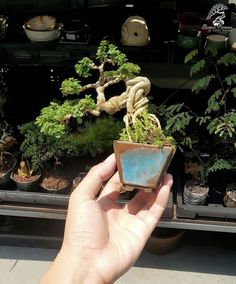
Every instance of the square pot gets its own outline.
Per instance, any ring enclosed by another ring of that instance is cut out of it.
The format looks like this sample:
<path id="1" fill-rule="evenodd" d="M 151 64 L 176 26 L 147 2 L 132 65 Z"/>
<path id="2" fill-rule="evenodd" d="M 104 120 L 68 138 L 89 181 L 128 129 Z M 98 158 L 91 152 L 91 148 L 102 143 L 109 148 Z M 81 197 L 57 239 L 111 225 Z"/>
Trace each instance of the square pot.
<path id="1" fill-rule="evenodd" d="M 118 170 L 121 182 L 125 186 L 137 188 L 148 188 L 153 189 L 157 187 L 161 182 L 163 176 L 166 172 L 173 157 L 175 152 L 175 148 L 170 146 L 166 146 L 160 147 L 152 145 L 147 144 L 126 142 L 116 140 L 113 142 L 114 152 L 115 152 Z"/>

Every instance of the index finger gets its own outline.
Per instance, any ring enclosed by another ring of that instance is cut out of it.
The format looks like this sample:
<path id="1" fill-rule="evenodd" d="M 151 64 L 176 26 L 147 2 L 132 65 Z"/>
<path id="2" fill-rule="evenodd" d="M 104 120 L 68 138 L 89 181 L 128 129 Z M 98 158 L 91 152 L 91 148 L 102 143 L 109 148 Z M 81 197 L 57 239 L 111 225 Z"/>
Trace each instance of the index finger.
<path id="1" fill-rule="evenodd" d="M 111 155 L 107 157 L 104 161 L 92 167 L 88 173 L 85 177 L 76 188 L 75 191 L 76 191 L 81 195 L 79 196 L 85 199 L 93 199 L 97 196 L 96 195 L 101 188 L 103 182 L 108 179 L 114 174 L 116 167 L 116 161 L 115 156 L 116 155 L 112 154 Z"/>

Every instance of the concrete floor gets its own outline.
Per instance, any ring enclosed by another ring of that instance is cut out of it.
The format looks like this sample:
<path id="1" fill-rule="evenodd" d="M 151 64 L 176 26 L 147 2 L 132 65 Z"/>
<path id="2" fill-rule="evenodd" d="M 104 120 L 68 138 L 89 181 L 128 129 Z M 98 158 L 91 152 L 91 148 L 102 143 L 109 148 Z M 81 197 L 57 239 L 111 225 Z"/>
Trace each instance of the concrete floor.
<path id="1" fill-rule="evenodd" d="M 182 240 L 178 248 L 171 252 L 165 255 L 153 255 L 145 251 L 141 255 L 135 265 L 122 277 L 115 284 L 125 284 L 129 283 L 142 284 L 146 283 L 151 284 L 158 283 L 185 284 L 213 284 L 217 283 L 232 284 L 236 284 L 236 254 L 235 235 L 231 234 L 210 232 L 192 231 L 186 231 Z M 33 284 L 38 283 L 39 279 L 47 269 L 57 252 L 57 249 L 24 247 L 6 246 L 0 246 L 0 272 L 1 278 L 0 283 L 5 284 Z"/>

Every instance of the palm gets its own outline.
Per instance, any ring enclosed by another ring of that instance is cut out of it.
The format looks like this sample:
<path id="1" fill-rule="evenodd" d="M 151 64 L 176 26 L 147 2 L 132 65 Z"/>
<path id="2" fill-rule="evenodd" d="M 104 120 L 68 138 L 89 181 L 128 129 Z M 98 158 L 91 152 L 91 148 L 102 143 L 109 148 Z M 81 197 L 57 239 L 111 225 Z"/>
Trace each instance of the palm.
<path id="1" fill-rule="evenodd" d="M 107 171 L 107 174 L 101 175 L 100 182 L 96 184 L 95 180 L 91 181 L 94 176 L 93 170 L 87 175 L 91 178 L 82 182 L 72 195 L 69 206 L 64 242 L 68 248 L 76 254 L 82 254 L 86 251 L 86 256 L 92 257 L 93 261 L 93 267 L 105 282 L 109 282 L 115 279 L 129 268 L 134 263 L 141 252 L 147 240 L 163 212 L 168 200 L 169 192 L 163 185 L 159 192 L 149 193 L 141 191 L 130 201 L 126 205 L 122 207 L 116 202 L 120 191 L 121 185 L 117 173 L 112 177 L 97 199 L 94 197 L 101 186 L 101 182 L 110 177 L 113 172 L 115 167 L 110 165 Z M 96 189 L 95 192 L 85 191 L 84 188 L 90 189 L 93 184 Z M 162 183 L 167 185 L 170 181 L 170 177 L 166 177 Z M 78 219 L 73 217 L 78 215 Z"/>

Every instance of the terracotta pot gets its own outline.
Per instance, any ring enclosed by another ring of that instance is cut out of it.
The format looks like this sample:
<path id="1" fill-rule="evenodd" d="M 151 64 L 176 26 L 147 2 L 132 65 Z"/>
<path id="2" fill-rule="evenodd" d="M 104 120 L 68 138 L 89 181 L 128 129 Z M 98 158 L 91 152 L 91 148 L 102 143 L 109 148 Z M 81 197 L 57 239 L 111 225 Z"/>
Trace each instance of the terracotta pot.
<path id="1" fill-rule="evenodd" d="M 147 242 L 145 248 L 145 250 L 152 254 L 156 254 L 161 255 L 169 253 L 178 247 L 183 236 L 185 231 L 180 229 L 159 228 L 156 228 Z"/>
<path id="2" fill-rule="evenodd" d="M 125 142 L 116 140 L 113 143 L 115 155 L 116 155 L 117 165 L 120 178 L 123 185 L 128 188 L 130 187 L 142 189 L 154 189 L 160 184 L 164 174 L 165 174 L 174 155 L 175 151 L 174 147 L 167 146 L 161 147 L 146 144 Z"/>

